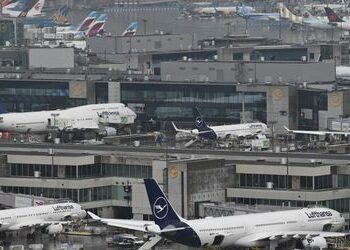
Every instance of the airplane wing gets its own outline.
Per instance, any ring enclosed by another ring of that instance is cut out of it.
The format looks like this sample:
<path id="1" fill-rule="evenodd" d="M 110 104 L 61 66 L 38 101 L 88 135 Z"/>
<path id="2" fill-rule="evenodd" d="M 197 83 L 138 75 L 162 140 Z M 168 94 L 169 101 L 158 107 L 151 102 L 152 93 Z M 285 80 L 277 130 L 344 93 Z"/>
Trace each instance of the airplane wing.
<path id="1" fill-rule="evenodd" d="M 99 130 L 99 128 L 98 124 L 93 121 L 89 120 L 77 121 L 70 119 L 61 119 L 63 120 L 59 120 L 59 126 L 58 126 L 60 130 L 64 130 L 68 131 L 73 130 Z"/>
<path id="2" fill-rule="evenodd" d="M 191 130 L 186 130 L 178 129 L 173 121 L 172 124 L 176 132 L 186 133 L 187 134 L 191 134 Z"/>
<path id="3" fill-rule="evenodd" d="M 101 222 L 110 226 L 124 228 L 137 231 L 146 232 L 150 232 L 150 230 L 147 230 L 147 227 L 155 225 L 154 221 L 135 220 L 121 219 L 113 219 L 101 218 L 93 213 L 88 211 L 88 213 L 91 217 L 93 219 Z M 167 228 L 160 230 L 156 232 L 151 231 L 158 234 L 170 232 L 179 231 L 186 229 L 188 227 L 180 227 L 176 228 Z"/>
<path id="4" fill-rule="evenodd" d="M 288 238 L 301 239 L 307 239 L 311 238 L 318 237 L 318 236 L 327 238 L 328 237 L 343 237 L 349 234 L 344 233 L 334 232 L 316 231 L 273 231 L 269 232 L 263 232 L 252 234 L 249 235 L 241 239 L 240 240 L 240 241 L 245 242 L 252 242 L 266 240 L 276 240 Z"/>
<path id="5" fill-rule="evenodd" d="M 146 232 L 146 227 L 150 225 L 154 225 L 156 224 L 152 221 L 135 220 L 117 219 L 113 219 L 101 218 L 93 213 L 88 211 L 88 213 L 91 217 L 92 219 L 100 221 L 110 226 L 118 227 L 133 230 L 139 231 Z"/>
<path id="6" fill-rule="evenodd" d="M 350 135 L 350 132 L 346 132 L 330 131 L 318 131 L 300 130 L 291 130 L 285 126 L 283 127 L 289 132 L 297 134 L 302 134 L 319 135 L 343 135 L 347 136 Z"/>

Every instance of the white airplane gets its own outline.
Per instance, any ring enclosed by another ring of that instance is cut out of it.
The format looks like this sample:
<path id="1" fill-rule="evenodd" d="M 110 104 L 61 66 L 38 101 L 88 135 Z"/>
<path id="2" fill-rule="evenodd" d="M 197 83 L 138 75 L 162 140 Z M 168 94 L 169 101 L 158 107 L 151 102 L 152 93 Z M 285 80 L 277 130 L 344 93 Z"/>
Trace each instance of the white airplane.
<path id="1" fill-rule="evenodd" d="M 239 124 L 228 125 L 214 126 L 209 127 L 205 122 L 202 116 L 197 108 L 193 108 L 193 115 L 194 119 L 195 129 L 189 130 L 178 129 L 172 121 L 172 124 L 176 132 L 178 132 L 192 136 L 195 138 L 184 145 L 187 147 L 191 145 L 199 139 L 220 140 L 231 140 L 253 136 L 259 134 L 269 134 L 270 131 L 266 124 L 260 122 Z"/>
<path id="2" fill-rule="evenodd" d="M 324 136 L 329 135 L 333 136 L 334 135 L 340 135 L 349 136 L 350 134 L 350 132 L 334 131 L 323 131 L 305 130 L 290 130 L 288 127 L 284 126 L 285 129 L 289 132 L 297 134 L 303 134 L 316 135 L 320 135 Z"/>
<path id="3" fill-rule="evenodd" d="M 136 117 L 135 112 L 121 103 L 109 103 L 105 104 L 94 104 L 75 107 L 63 110 L 39 111 L 34 112 L 12 113 L 6 113 L 0 114 L 0 131 L 23 133 L 46 133 L 55 129 L 65 132 L 85 131 L 90 130 L 95 131 L 99 134 L 105 136 L 111 136 L 116 135 L 116 127 L 133 124 Z"/>
<path id="4" fill-rule="evenodd" d="M 243 5 L 241 6 L 235 6 L 209 7 L 202 7 L 194 9 L 194 11 L 192 12 L 199 14 L 213 14 L 211 15 L 218 14 L 222 14 L 226 16 L 235 14 L 236 13 L 240 11 L 244 8 L 248 11 L 253 12 L 256 10 L 252 7 Z"/>
<path id="5" fill-rule="evenodd" d="M 286 7 L 282 4 L 280 4 L 281 8 L 280 9 L 280 14 L 281 18 L 288 19 L 294 26 L 297 25 L 305 26 L 318 29 L 333 29 L 336 27 L 333 25 L 329 24 L 328 20 L 322 18 L 318 18 L 313 16 L 307 11 L 302 8 L 301 10 L 302 14 L 302 16 L 297 16 L 294 14 Z"/>
<path id="6" fill-rule="evenodd" d="M 188 220 L 180 217 L 176 212 L 154 179 L 145 179 L 144 181 L 154 221 L 140 221 L 120 219 L 113 219 L 101 218 L 90 212 L 87 213 L 94 219 L 111 226 L 123 228 L 155 234 L 181 244 L 193 247 L 201 248 L 205 248 L 213 246 L 218 247 L 255 247 L 270 246 L 270 249 L 274 249 L 281 243 L 290 240 L 306 240 L 304 245 L 315 247 L 327 247 L 325 237 L 342 237 L 347 234 L 335 232 L 343 228 L 345 221 L 344 217 L 337 211 L 327 208 L 305 208 L 293 210 L 263 213 L 211 218 Z"/>
<path id="7" fill-rule="evenodd" d="M 251 10 L 243 6 L 239 11 L 237 11 L 238 16 L 242 17 L 246 19 L 261 20 L 273 20 L 278 21 L 280 18 L 280 14 L 278 13 L 263 13 L 251 12 Z"/>
<path id="8" fill-rule="evenodd" d="M 13 3 L 9 4 L 8 4 L 2 9 L 2 13 L 4 16 L 17 17 L 30 17 L 41 16 L 42 14 L 42 10 L 45 3 L 45 0 L 19 0 Z"/>
<path id="9" fill-rule="evenodd" d="M 60 203 L 56 204 L 46 205 L 41 206 L 20 208 L 0 210 L 0 231 L 15 231 L 23 229 L 30 229 L 30 233 L 32 236 L 36 229 L 41 229 L 42 232 L 50 234 L 54 234 L 59 233 L 63 231 L 63 225 L 68 223 L 67 219 L 68 220 L 75 219 L 82 219 L 86 216 L 86 212 L 81 207 L 81 206 L 75 203 Z"/>

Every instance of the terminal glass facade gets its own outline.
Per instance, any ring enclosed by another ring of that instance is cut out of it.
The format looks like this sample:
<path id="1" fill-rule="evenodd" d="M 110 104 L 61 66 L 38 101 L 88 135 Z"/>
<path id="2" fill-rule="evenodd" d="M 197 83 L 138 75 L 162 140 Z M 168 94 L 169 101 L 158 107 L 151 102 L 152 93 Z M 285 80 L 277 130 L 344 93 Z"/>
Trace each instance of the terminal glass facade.
<path id="1" fill-rule="evenodd" d="M 138 119 L 146 121 L 151 119 L 161 121 L 173 120 L 191 123 L 193 123 L 192 110 L 193 107 L 198 107 L 207 121 L 212 122 L 223 123 L 227 122 L 234 123 L 240 123 L 240 116 L 242 111 L 250 112 L 253 120 L 257 120 L 262 122 L 266 122 L 266 94 L 262 92 L 247 92 L 243 94 L 236 91 L 236 87 L 233 85 L 175 84 L 141 83 L 121 83 L 121 102 L 132 105 L 135 104 L 144 105 L 144 113 L 138 115 Z"/>
<path id="2" fill-rule="evenodd" d="M 119 177 L 142 178 L 148 178 L 152 177 L 152 166 L 136 165 L 114 164 L 102 164 L 94 164 L 75 166 L 65 165 L 67 166 L 47 165 L 19 164 L 11 164 L 11 176 L 16 177 L 33 177 L 35 172 L 39 172 L 41 177 L 54 178 L 77 179 L 89 178 L 102 177 L 112 177 L 114 176 Z M 61 176 L 57 175 L 59 170 L 62 174 Z"/>
<path id="3" fill-rule="evenodd" d="M 268 183 L 273 183 L 273 189 L 287 189 L 304 190 L 312 190 L 331 189 L 337 187 L 333 183 L 333 175 L 313 176 L 297 176 L 297 177 L 282 175 L 274 175 L 254 174 L 250 174 L 240 173 L 239 176 L 239 182 L 238 187 L 247 188 L 247 187 L 260 188 L 266 188 Z M 338 181 L 338 187 L 350 187 L 350 177 L 347 175 L 337 175 Z M 292 182 L 294 184 L 292 187 Z"/>
<path id="4" fill-rule="evenodd" d="M 69 82 L 51 81 L 44 81 L 0 80 L 0 107 L 9 112 L 26 112 L 44 110 L 64 109 L 68 107 L 73 107 L 87 104 L 86 98 L 69 98 Z"/>
<path id="5" fill-rule="evenodd" d="M 299 129 L 306 130 L 319 130 L 319 111 L 324 111 L 328 110 L 328 97 L 327 92 L 307 90 L 298 90 L 299 110 Z"/>

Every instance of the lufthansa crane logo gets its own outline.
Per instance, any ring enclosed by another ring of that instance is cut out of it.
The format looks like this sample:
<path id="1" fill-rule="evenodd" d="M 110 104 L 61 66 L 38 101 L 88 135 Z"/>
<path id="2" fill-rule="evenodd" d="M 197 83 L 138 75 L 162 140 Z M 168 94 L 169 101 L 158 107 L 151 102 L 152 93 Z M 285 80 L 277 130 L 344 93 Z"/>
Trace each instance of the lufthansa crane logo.
<path id="1" fill-rule="evenodd" d="M 163 219 L 167 216 L 168 212 L 168 204 L 165 198 L 163 197 L 158 197 L 153 206 L 153 212 L 154 216 L 158 219 Z"/>
<path id="2" fill-rule="evenodd" d="M 197 117 L 195 121 L 195 123 L 197 127 L 201 127 L 203 123 L 203 121 L 201 117 Z"/>

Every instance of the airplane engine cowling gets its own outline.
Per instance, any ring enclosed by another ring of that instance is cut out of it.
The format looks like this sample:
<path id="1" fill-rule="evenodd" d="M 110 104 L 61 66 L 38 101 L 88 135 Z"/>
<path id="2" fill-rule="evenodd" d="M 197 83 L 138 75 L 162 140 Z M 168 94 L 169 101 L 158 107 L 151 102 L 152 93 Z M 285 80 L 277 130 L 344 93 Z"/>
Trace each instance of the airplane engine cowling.
<path id="1" fill-rule="evenodd" d="M 113 136 L 117 135 L 117 130 L 115 128 L 111 127 L 104 127 L 104 128 L 100 133 L 101 135 L 105 137 L 108 136 Z"/>
<path id="2" fill-rule="evenodd" d="M 56 224 L 54 225 L 50 225 L 42 229 L 42 233 L 50 234 L 50 235 L 58 233 L 61 233 L 63 231 L 63 227 L 62 224 Z"/>
<path id="3" fill-rule="evenodd" d="M 326 239 L 322 237 L 318 236 L 319 237 L 308 238 L 310 239 L 304 239 L 302 242 L 302 243 L 304 247 L 312 248 L 321 248 L 319 249 L 327 248 L 328 246 Z"/>
<path id="4" fill-rule="evenodd" d="M 158 225 L 149 225 L 145 227 L 146 231 L 152 233 L 156 234 L 160 234 L 161 229 L 160 228 Z"/>

